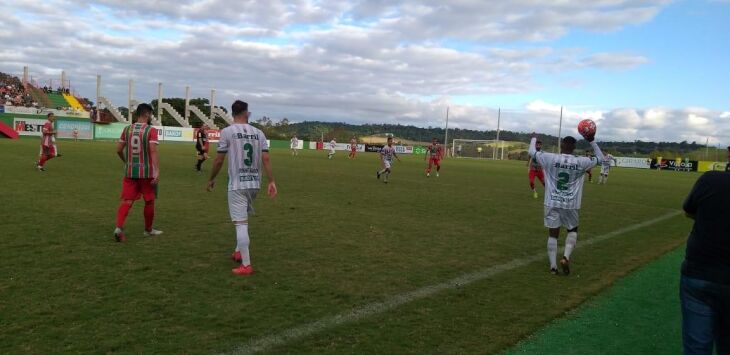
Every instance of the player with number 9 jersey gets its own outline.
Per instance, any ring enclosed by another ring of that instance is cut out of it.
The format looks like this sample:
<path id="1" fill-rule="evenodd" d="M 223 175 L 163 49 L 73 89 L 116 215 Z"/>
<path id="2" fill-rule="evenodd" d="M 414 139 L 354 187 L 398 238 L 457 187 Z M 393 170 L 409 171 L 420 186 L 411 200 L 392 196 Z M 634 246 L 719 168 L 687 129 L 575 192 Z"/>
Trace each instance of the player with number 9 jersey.
<path id="1" fill-rule="evenodd" d="M 126 127 L 121 134 L 117 147 L 117 154 L 124 163 L 125 171 L 121 195 L 121 201 L 117 213 L 117 221 L 114 235 L 117 242 L 124 242 L 126 239 L 124 227 L 127 216 L 135 201 L 142 197 L 145 203 L 144 210 L 144 236 L 156 236 L 163 233 L 153 228 L 154 214 L 154 203 L 157 196 L 157 186 L 159 174 L 157 149 L 158 141 L 158 134 L 156 129 L 149 124 L 152 113 L 151 105 L 144 103 L 139 105 L 136 110 L 137 122 Z"/>
<path id="2" fill-rule="evenodd" d="M 133 179 L 144 179 L 153 178 L 154 168 L 150 156 L 149 144 L 158 144 L 158 136 L 157 129 L 145 123 L 136 123 L 125 127 L 122 133 L 119 142 L 125 144 L 125 177 Z"/>

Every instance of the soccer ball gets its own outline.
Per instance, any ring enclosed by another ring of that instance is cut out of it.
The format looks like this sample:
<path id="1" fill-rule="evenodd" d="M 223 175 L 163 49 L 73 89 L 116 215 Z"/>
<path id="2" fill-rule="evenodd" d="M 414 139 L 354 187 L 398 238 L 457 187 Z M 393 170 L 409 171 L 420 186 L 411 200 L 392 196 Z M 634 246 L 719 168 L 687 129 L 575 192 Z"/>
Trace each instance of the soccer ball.
<path id="1" fill-rule="evenodd" d="M 585 119 L 581 121 L 580 121 L 577 127 L 578 132 L 584 137 L 591 137 L 595 135 L 597 129 L 596 126 L 595 122 L 589 119 Z"/>

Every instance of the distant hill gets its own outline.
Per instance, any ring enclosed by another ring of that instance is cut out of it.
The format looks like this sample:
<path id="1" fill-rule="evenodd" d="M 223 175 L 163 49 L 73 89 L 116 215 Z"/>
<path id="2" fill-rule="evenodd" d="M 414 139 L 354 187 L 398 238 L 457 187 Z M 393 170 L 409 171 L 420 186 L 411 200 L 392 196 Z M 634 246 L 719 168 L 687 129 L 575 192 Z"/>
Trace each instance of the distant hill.
<path id="1" fill-rule="evenodd" d="M 300 139 L 309 140 L 318 140 L 322 137 L 326 142 L 334 138 L 340 142 L 347 142 L 354 136 L 358 138 L 358 142 L 373 143 L 380 143 L 384 140 L 385 134 L 391 134 L 399 140 L 406 144 L 425 144 L 435 137 L 442 141 L 445 133 L 443 128 L 431 127 L 423 128 L 410 125 L 374 124 L 355 125 L 346 123 L 338 122 L 307 121 L 298 123 L 291 123 L 286 119 L 276 122 L 267 117 L 257 120 L 254 124 L 261 128 L 270 139 L 290 139 L 295 133 Z M 599 142 L 602 149 L 615 155 L 626 156 L 654 157 L 659 155 L 664 157 L 689 156 L 695 159 L 704 159 L 704 155 L 708 154 L 708 159 L 714 159 L 717 154 L 713 148 L 706 152 L 705 146 L 694 142 L 655 142 L 633 141 L 631 142 Z M 449 141 L 456 138 L 467 139 L 492 140 L 496 138 L 496 131 L 492 130 L 483 131 L 464 129 L 449 129 Z M 500 131 L 500 140 L 528 143 L 532 134 L 524 132 Z M 555 149 L 557 142 L 557 136 L 546 134 L 538 134 L 538 138 L 543 141 L 545 149 L 550 151 Z M 582 151 L 590 148 L 587 142 L 580 140 L 577 148 Z M 724 160 L 724 152 L 717 158 Z"/>

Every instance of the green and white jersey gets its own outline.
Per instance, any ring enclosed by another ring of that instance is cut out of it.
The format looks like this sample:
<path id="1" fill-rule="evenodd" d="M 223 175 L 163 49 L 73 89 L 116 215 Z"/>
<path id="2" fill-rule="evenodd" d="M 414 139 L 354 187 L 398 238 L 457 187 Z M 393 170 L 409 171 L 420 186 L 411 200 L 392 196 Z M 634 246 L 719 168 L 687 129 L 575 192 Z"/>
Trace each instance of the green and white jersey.
<path id="1" fill-rule="evenodd" d="M 263 132 L 256 128 L 248 124 L 243 124 L 235 123 L 221 130 L 217 153 L 228 153 L 228 170 L 229 178 L 228 191 L 247 189 L 260 189 L 261 180 L 262 158 L 262 152 L 268 152 L 268 146 L 266 138 Z"/>
<path id="2" fill-rule="evenodd" d="M 577 157 L 573 155 L 548 153 L 541 151 L 534 152 L 534 157 L 543 167 L 545 178 L 545 192 L 544 205 L 550 207 L 569 209 L 580 209 L 581 205 L 583 184 L 584 176 L 587 170 L 596 166 L 600 161 L 595 157 Z M 603 156 L 595 143 L 590 143 L 597 151 L 597 155 Z"/>

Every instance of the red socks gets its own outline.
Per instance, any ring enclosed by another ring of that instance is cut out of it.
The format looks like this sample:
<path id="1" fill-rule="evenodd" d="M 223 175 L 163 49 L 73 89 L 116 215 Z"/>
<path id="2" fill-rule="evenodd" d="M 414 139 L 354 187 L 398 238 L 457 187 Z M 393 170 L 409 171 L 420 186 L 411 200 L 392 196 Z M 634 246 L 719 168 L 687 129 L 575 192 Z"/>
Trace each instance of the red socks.
<path id="1" fill-rule="evenodd" d="M 131 209 L 132 205 L 124 202 L 121 202 L 117 213 L 117 227 L 119 228 L 123 228 L 126 219 L 130 209 Z"/>
<path id="2" fill-rule="evenodd" d="M 145 230 L 146 231 L 150 231 L 152 228 L 154 216 L 154 201 L 149 201 L 151 202 L 145 202 L 144 212 Z"/>

